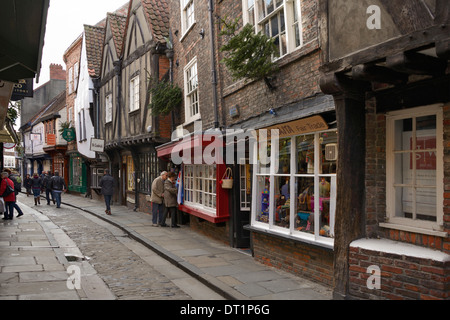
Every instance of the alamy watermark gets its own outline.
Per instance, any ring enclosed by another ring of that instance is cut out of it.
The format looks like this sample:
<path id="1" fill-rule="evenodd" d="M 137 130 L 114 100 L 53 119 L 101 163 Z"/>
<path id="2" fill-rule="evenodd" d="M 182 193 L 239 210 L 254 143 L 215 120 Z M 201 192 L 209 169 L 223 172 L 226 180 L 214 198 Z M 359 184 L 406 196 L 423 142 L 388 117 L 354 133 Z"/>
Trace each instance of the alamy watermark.
<path id="1" fill-rule="evenodd" d="M 367 19 L 366 25 L 369 30 L 377 30 L 381 29 L 381 10 L 379 6 L 375 5 L 372 5 L 367 8 L 367 12 L 365 12 L 371 16 Z"/>
<path id="2" fill-rule="evenodd" d="M 380 267 L 375 265 L 372 265 L 367 268 L 367 273 L 371 275 L 367 279 L 366 285 L 368 289 L 373 290 L 377 290 L 381 289 L 381 271 Z"/>
<path id="3" fill-rule="evenodd" d="M 75 265 L 72 265 L 67 268 L 67 272 L 69 276 L 66 282 L 67 287 L 69 290 L 73 290 L 77 289 L 77 290 L 81 289 L 81 271 L 80 267 Z"/>

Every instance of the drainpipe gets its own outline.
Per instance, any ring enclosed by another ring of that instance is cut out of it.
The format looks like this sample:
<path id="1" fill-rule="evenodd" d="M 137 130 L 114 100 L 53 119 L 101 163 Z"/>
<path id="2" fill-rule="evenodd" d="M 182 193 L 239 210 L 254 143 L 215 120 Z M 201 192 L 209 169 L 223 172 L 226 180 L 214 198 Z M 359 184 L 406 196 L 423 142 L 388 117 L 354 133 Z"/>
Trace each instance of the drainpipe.
<path id="1" fill-rule="evenodd" d="M 213 0 L 209 0 L 209 17 L 210 37 L 210 41 L 211 63 L 212 81 L 213 89 L 213 93 L 214 115 L 214 128 L 219 128 L 218 102 L 217 93 L 217 76 L 216 72 L 215 53 L 214 36 L 215 38 L 214 27 L 213 13 L 214 9 L 213 4 Z"/>
<path id="2" fill-rule="evenodd" d="M 114 70 L 117 77 L 117 95 L 116 100 L 117 98 L 116 105 L 117 109 L 116 113 L 117 119 L 117 123 L 118 143 L 120 146 L 121 142 L 121 101 L 122 95 L 121 97 L 122 83 L 122 76 L 121 71 L 122 61 L 121 59 L 119 60 L 114 62 Z"/>

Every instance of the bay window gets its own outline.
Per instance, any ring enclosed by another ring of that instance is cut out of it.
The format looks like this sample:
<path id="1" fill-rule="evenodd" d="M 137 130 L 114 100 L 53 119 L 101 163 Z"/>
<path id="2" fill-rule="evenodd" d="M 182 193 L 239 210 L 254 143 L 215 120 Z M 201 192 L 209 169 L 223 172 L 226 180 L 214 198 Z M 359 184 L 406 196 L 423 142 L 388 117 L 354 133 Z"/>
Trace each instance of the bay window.
<path id="1" fill-rule="evenodd" d="M 254 165 L 254 180 L 252 212 L 252 227 L 267 229 L 273 232 L 311 241 L 321 241 L 331 246 L 333 241 L 336 200 L 337 137 L 336 131 L 324 131 L 315 133 L 277 139 L 273 137 L 271 141 L 261 143 L 254 147 L 255 159 L 259 159 Z"/>

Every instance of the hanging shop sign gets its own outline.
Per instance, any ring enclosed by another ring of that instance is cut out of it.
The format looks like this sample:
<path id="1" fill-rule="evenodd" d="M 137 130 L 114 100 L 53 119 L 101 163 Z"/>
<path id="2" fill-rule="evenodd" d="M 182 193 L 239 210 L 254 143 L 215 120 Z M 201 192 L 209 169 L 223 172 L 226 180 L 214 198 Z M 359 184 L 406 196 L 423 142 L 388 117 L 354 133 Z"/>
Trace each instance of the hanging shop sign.
<path id="1" fill-rule="evenodd" d="M 65 128 L 62 134 L 63 139 L 67 141 L 67 142 L 71 142 L 75 140 L 76 136 L 76 133 L 74 128 Z"/>
<path id="2" fill-rule="evenodd" d="M 90 150 L 94 152 L 99 152 L 103 153 L 104 151 L 104 140 L 98 139 L 96 139 L 92 138 L 91 141 Z"/>
<path id="3" fill-rule="evenodd" d="M 15 101 L 20 100 L 26 97 L 33 97 L 33 79 L 23 79 L 18 81 L 18 83 L 15 83 L 14 86 L 13 92 L 11 98 L 12 101 Z"/>

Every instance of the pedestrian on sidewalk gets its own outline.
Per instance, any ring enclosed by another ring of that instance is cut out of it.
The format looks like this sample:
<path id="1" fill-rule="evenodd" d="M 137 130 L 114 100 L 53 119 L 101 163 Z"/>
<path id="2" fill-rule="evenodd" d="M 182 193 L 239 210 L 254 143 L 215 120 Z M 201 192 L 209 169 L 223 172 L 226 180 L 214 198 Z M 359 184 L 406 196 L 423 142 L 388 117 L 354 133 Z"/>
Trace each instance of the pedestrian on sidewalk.
<path id="1" fill-rule="evenodd" d="M 43 180 L 43 187 L 45 190 L 47 205 L 50 205 L 50 196 L 51 194 L 51 199 L 54 205 L 55 203 L 55 201 L 53 193 L 50 187 L 50 183 L 52 175 L 49 171 L 44 175 Z"/>
<path id="2" fill-rule="evenodd" d="M 42 185 L 42 180 L 39 176 L 38 173 L 34 173 L 33 178 L 31 182 L 31 187 L 33 192 L 35 205 L 40 204 L 40 200 Z"/>
<path id="3" fill-rule="evenodd" d="M 23 215 L 23 213 L 20 207 L 18 206 L 17 201 L 17 197 L 19 193 L 21 190 L 21 179 L 20 174 L 16 173 L 18 172 L 12 172 L 9 168 L 5 169 L 5 172 L 7 172 L 11 181 L 13 181 L 14 187 L 14 191 L 16 200 L 14 203 L 14 207 L 18 213 L 17 217 L 19 217 Z"/>
<path id="4" fill-rule="evenodd" d="M 59 176 L 59 172 L 55 171 L 53 176 L 50 181 L 50 187 L 53 193 L 54 198 L 56 201 L 57 208 L 61 208 L 61 194 L 66 191 L 66 186 L 65 182 L 63 178 Z"/>
<path id="5" fill-rule="evenodd" d="M 177 200 L 178 190 L 175 185 L 176 179 L 176 175 L 174 172 L 170 172 L 167 179 L 164 183 L 164 197 L 165 211 L 163 220 L 165 220 L 169 212 L 171 216 L 171 228 L 180 228 L 177 224 L 177 212 L 178 202 Z"/>
<path id="6" fill-rule="evenodd" d="M 5 171 L 0 174 L 1 178 L 0 189 L 0 194 L 3 197 L 5 205 L 5 212 L 3 220 L 13 220 L 14 204 L 16 200 L 15 195 L 14 188 L 14 184 L 12 180 L 7 176 L 9 176 L 8 172 Z M 7 194 L 5 194 L 5 190 L 6 192 L 8 184 L 10 186 L 12 191 Z"/>
<path id="7" fill-rule="evenodd" d="M 27 198 L 30 194 L 31 196 L 31 188 L 32 180 L 30 176 L 30 174 L 26 174 L 26 178 L 24 180 L 24 186 L 26 190 L 27 196 Z"/>
<path id="8" fill-rule="evenodd" d="M 163 221 L 164 210 L 165 212 L 163 199 L 164 195 L 164 182 L 167 178 L 168 173 L 165 171 L 163 171 L 160 176 L 153 181 L 152 186 L 151 192 L 152 212 L 152 220 L 153 226 L 157 226 L 159 221 L 159 225 L 166 228 L 165 218 Z"/>
<path id="9" fill-rule="evenodd" d="M 112 197 L 114 193 L 114 178 L 109 174 L 109 170 L 107 168 L 104 175 L 101 179 L 99 185 L 101 188 L 101 192 L 104 197 L 106 208 L 105 212 L 107 215 L 111 215 L 111 208 L 110 206 Z"/>

